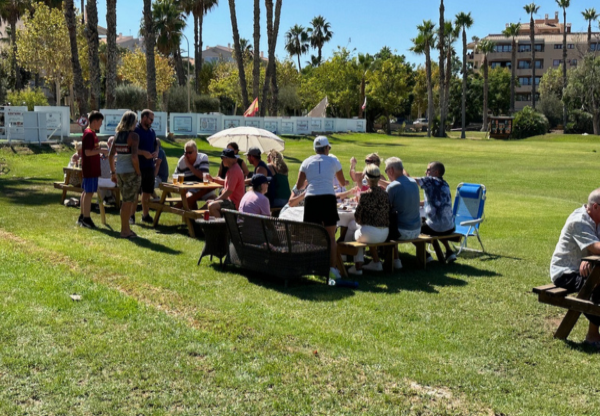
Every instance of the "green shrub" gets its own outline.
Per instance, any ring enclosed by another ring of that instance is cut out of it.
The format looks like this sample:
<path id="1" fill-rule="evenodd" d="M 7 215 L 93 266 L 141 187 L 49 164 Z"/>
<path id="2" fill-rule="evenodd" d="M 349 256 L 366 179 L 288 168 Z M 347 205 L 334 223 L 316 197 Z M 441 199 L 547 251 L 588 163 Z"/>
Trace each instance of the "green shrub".
<path id="1" fill-rule="evenodd" d="M 33 111 L 35 106 L 49 106 L 48 100 L 40 88 L 34 89 L 27 88 L 27 89 L 19 91 L 13 91 L 9 92 L 7 96 L 7 100 L 14 106 L 18 106 L 25 105 L 28 107 L 28 111 Z"/>
<path id="2" fill-rule="evenodd" d="M 184 113 L 188 112 L 188 86 L 175 86 L 167 91 L 166 96 L 167 110 L 169 113 L 173 112 L 180 113 Z M 190 110 L 194 112 L 194 103 L 197 96 L 196 92 L 190 90 Z"/>
<path id="3" fill-rule="evenodd" d="M 218 98 L 214 98 L 208 95 L 198 95 L 194 93 L 195 97 L 193 101 L 193 110 L 197 113 L 203 113 L 218 112 L 220 107 L 220 102 Z"/>
<path id="4" fill-rule="evenodd" d="M 565 133 L 574 134 L 582 134 L 584 133 L 593 134 L 593 116 L 589 113 L 582 110 L 572 110 L 569 114 L 569 121 L 565 127 Z"/>
<path id="5" fill-rule="evenodd" d="M 563 124 L 563 104 L 559 97 L 552 93 L 548 93 L 541 96 L 538 106 L 539 111 L 545 115 L 549 122 L 551 127 L 555 127 L 559 125 Z"/>
<path id="6" fill-rule="evenodd" d="M 147 107 L 147 94 L 146 90 L 138 86 L 128 84 L 130 85 L 119 85 L 115 90 L 115 96 L 116 98 L 115 103 L 117 108 L 128 109 L 135 111 L 141 111 Z"/>
<path id="7" fill-rule="evenodd" d="M 546 134 L 549 129 L 549 123 L 547 118 L 542 114 L 536 111 L 527 105 L 525 108 L 516 114 L 513 123 L 513 131 L 511 137 L 513 139 L 522 139 L 533 136 Z"/>

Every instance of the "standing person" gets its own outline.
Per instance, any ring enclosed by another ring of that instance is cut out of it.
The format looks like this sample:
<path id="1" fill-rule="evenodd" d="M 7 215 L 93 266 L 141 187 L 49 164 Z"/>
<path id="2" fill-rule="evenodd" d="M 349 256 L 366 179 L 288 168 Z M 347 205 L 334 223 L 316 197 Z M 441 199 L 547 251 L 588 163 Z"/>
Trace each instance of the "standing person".
<path id="1" fill-rule="evenodd" d="M 425 224 L 422 225 L 421 232 L 431 236 L 443 236 L 452 234 L 455 230 L 454 218 L 452 208 L 451 192 L 448 184 L 443 178 L 445 171 L 444 165 L 440 162 L 435 161 L 428 164 L 425 177 L 415 178 L 416 182 L 424 190 L 424 200 L 421 204 L 424 206 L 425 216 Z M 456 255 L 446 240 L 441 240 L 446 249 L 445 260 L 450 263 L 457 261 Z M 428 256 L 428 262 L 434 259 L 430 256 Z"/>
<path id="2" fill-rule="evenodd" d="M 158 155 L 155 161 L 155 170 L 154 174 L 155 178 L 154 185 L 154 189 L 159 187 L 160 183 L 164 182 L 168 182 L 169 170 L 168 163 L 166 155 L 162 146 L 158 149 Z"/>
<path id="3" fill-rule="evenodd" d="M 391 206 L 390 221 L 390 239 L 411 240 L 417 238 L 421 231 L 421 219 L 419 210 L 420 206 L 420 196 L 418 184 L 415 180 L 406 175 L 402 160 L 396 157 L 391 157 L 386 160 L 386 172 L 391 182 L 386 188 Z M 397 248 L 394 251 L 394 269 L 402 269 L 402 265 Z"/>
<path id="4" fill-rule="evenodd" d="M 107 150 L 100 148 L 96 132 L 101 126 L 104 117 L 99 111 L 93 111 L 89 117 L 89 127 L 85 129 L 82 141 L 82 146 L 81 163 L 83 180 L 82 185 L 83 190 L 80 201 L 81 211 L 77 224 L 83 227 L 94 229 L 96 227 L 90 217 L 91 203 L 93 195 L 98 189 L 98 179 L 101 175 L 101 169 L 100 154 L 107 155 Z"/>
<path id="5" fill-rule="evenodd" d="M 208 207 L 210 215 L 220 219 L 221 215 L 221 209 L 231 209 L 236 210 L 239 206 L 242 198 L 245 192 L 245 183 L 243 173 L 237 162 L 237 158 L 233 150 L 229 149 L 224 149 L 221 154 L 221 158 L 224 164 L 228 169 L 225 180 L 221 180 L 218 178 L 214 178 L 209 175 L 210 180 L 225 186 L 220 195 L 215 199 L 209 203 Z"/>
<path id="6" fill-rule="evenodd" d="M 570 214 L 562 230 L 551 260 L 550 269 L 550 276 L 555 286 L 578 292 L 582 287 L 589 276 L 594 266 L 590 263 L 582 260 L 585 256 L 600 255 L 600 187 L 589 194 L 587 204 L 578 208 Z M 584 343 L 600 350 L 600 317 L 594 315 L 584 314 L 589 322 L 588 330 Z M 592 290 L 591 301 L 595 304 L 600 303 L 600 284 Z"/>
<path id="7" fill-rule="evenodd" d="M 379 167 L 374 164 L 369 164 L 365 169 L 365 176 L 368 182 L 369 190 L 362 193 L 355 214 L 355 221 L 359 226 L 354 235 L 355 240 L 362 243 L 371 244 L 381 243 L 386 241 L 389 231 L 389 221 L 390 205 L 387 193 L 379 185 L 379 181 L 381 177 Z M 372 262 L 363 266 L 364 260 L 364 249 L 360 248 L 355 258 L 355 265 L 348 270 L 348 273 L 362 275 L 362 270 L 382 271 L 383 267 L 380 261 L 376 250 L 371 250 L 371 254 L 373 258 Z"/>
<path id="8" fill-rule="evenodd" d="M 117 133 L 109 154 L 109 161 L 111 169 L 111 179 L 118 184 L 121 192 L 122 200 L 122 204 L 120 213 L 121 223 L 120 238 L 134 238 L 138 236 L 131 230 L 129 221 L 132 211 L 137 203 L 138 194 L 141 184 L 141 173 L 139 165 L 138 153 L 139 135 L 134 132 L 137 119 L 136 113 L 128 111 L 123 115 L 119 124 L 116 129 Z M 115 155 L 118 155 L 116 162 L 115 168 Z"/>
<path id="9" fill-rule="evenodd" d="M 267 194 L 271 207 L 276 208 L 280 208 L 286 205 L 291 195 L 291 193 L 288 176 L 288 168 L 281 153 L 275 150 L 271 150 L 268 154 L 267 159 L 269 171 L 273 172 L 272 179 L 269 184 L 269 188 Z"/>
<path id="10" fill-rule="evenodd" d="M 346 183 L 340 162 L 336 159 L 328 156 L 331 147 L 326 136 L 317 136 L 314 141 L 313 146 L 316 154 L 304 160 L 301 165 L 296 185 L 297 190 L 301 188 L 306 180 L 308 184 L 305 200 L 304 217 L 304 222 L 308 222 L 323 225 L 328 232 L 331 244 L 330 271 L 330 278 L 341 278 L 339 270 L 335 269 L 337 249 L 335 237 L 336 225 L 339 219 L 337 208 L 337 203 L 333 184 L 333 180 L 336 176 L 341 184 Z"/>
<path id="11" fill-rule="evenodd" d="M 154 160 L 158 157 L 158 150 L 160 147 L 160 142 L 151 126 L 154 120 L 154 113 L 148 109 L 144 109 L 141 113 L 139 122 L 135 129 L 135 132 L 139 138 L 138 155 L 141 174 L 141 189 L 142 195 L 141 199 L 142 205 L 142 222 L 153 224 L 153 219 L 149 213 L 149 201 L 154 191 L 155 177 L 155 164 Z M 131 216 L 130 223 L 135 224 L 135 209 Z"/>
<path id="12" fill-rule="evenodd" d="M 252 190 L 246 193 L 242 198 L 239 207 L 239 212 L 261 215 L 270 216 L 270 204 L 269 199 L 264 195 L 268 192 L 269 180 L 266 176 L 259 174 L 253 176 L 251 180 Z"/>
<path id="13" fill-rule="evenodd" d="M 226 148 L 233 150 L 235 154 L 238 158 L 237 162 L 242 170 L 245 178 L 247 178 L 249 174 L 249 171 L 247 166 L 243 159 L 244 158 L 239 157 L 239 145 L 235 142 L 231 142 L 227 144 Z M 224 179 L 226 175 L 228 169 L 224 166 L 223 162 L 221 162 L 217 176 L 219 178 Z"/>

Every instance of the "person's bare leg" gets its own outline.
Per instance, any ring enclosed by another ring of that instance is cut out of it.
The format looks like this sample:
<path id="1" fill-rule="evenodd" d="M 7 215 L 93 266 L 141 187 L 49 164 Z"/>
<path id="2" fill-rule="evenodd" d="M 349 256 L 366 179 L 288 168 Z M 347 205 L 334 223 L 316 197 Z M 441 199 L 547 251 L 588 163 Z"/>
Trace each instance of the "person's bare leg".
<path id="1" fill-rule="evenodd" d="M 380 259 L 378 255 L 377 249 L 369 248 L 370 253 L 372 258 L 374 262 L 380 262 Z M 395 255 L 396 257 L 393 258 L 398 258 L 398 255 L 397 250 L 396 248 Z"/>
<path id="2" fill-rule="evenodd" d="M 212 216 L 216 218 L 221 218 L 221 210 L 220 212 L 221 206 L 219 202 L 220 201 L 214 201 L 209 204 L 208 208 L 209 212 L 209 215 Z"/>
<path id="3" fill-rule="evenodd" d="M 137 209 L 138 201 L 137 196 L 135 200 L 135 201 L 131 203 L 129 204 L 131 204 L 129 212 L 130 212 L 130 217 L 134 217 Z"/>
<path id="4" fill-rule="evenodd" d="M 91 204 L 93 195 L 93 193 L 84 192 L 82 195 L 83 196 L 82 211 L 83 217 L 86 218 L 90 217 Z"/>
<path id="5" fill-rule="evenodd" d="M 331 243 L 330 264 L 331 267 L 336 267 L 337 259 L 337 244 L 335 239 L 336 225 L 332 226 L 325 227 L 326 230 L 329 235 Z"/>
<path id="6" fill-rule="evenodd" d="M 80 197 L 80 213 L 82 216 L 86 216 L 84 214 L 84 200 L 86 193 L 87 192 L 83 191 Z"/>
<path id="7" fill-rule="evenodd" d="M 120 213 L 121 223 L 121 237 L 126 237 L 131 236 L 132 232 L 130 228 L 129 221 L 130 215 L 131 217 L 132 206 L 135 206 L 135 203 L 129 202 L 123 202 Z"/>
<path id="8" fill-rule="evenodd" d="M 591 342 L 600 342 L 600 338 L 599 327 L 590 322 L 589 325 L 588 332 L 586 336 L 586 341 Z"/>

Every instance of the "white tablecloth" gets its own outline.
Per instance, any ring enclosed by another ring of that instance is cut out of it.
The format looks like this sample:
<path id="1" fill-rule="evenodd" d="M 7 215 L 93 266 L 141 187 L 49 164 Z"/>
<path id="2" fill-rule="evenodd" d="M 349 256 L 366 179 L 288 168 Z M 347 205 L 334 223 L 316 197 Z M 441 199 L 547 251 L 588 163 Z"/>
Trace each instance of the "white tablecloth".
<path id="1" fill-rule="evenodd" d="M 303 222 L 304 212 L 304 207 L 290 207 L 280 214 L 279 217 L 280 219 L 293 220 L 291 221 Z M 347 227 L 350 222 L 354 221 L 354 211 L 344 211 L 338 210 L 338 214 L 340 218 L 340 221 L 338 221 L 337 226 L 342 226 Z"/>

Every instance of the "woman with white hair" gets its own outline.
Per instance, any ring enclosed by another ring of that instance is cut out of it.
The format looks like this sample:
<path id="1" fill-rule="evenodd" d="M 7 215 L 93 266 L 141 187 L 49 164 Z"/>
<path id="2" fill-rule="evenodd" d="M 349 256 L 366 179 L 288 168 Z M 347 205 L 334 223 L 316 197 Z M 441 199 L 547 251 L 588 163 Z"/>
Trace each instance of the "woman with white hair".
<path id="1" fill-rule="evenodd" d="M 389 230 L 389 219 L 390 205 L 387 193 L 379 186 L 379 182 L 381 175 L 379 168 L 374 164 L 369 164 L 364 171 L 364 176 L 367 181 L 369 189 L 361 194 L 359 203 L 355 213 L 355 220 L 359 227 L 354 233 L 355 241 L 367 244 L 374 244 L 384 242 L 387 238 Z M 358 253 L 355 257 L 355 265 L 348 270 L 349 274 L 362 275 L 362 270 L 379 271 L 384 270 L 375 250 L 370 251 L 374 261 L 364 266 L 364 249 L 360 249 Z"/>

